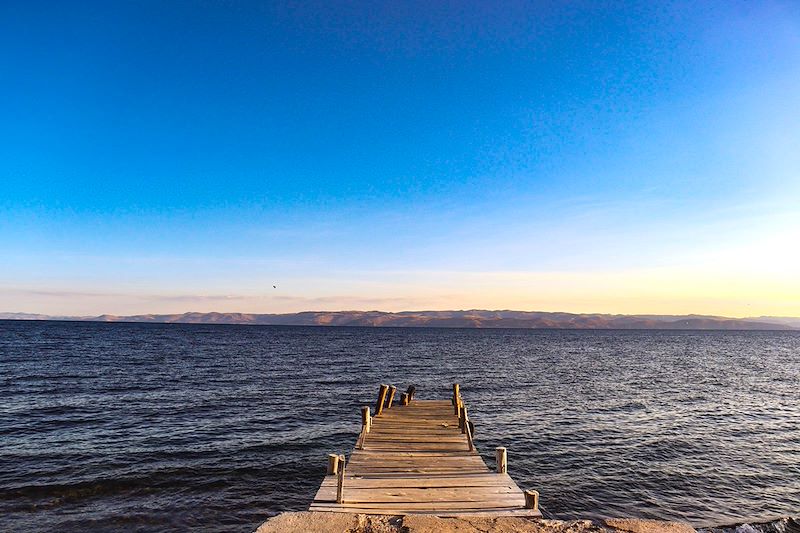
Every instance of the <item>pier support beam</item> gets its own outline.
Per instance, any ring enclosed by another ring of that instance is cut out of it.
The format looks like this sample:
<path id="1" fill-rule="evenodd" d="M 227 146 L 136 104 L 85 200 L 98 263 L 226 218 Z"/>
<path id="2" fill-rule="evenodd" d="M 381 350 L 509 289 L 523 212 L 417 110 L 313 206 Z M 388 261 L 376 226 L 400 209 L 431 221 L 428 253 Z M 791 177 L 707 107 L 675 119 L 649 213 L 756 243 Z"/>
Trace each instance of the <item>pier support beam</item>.
<path id="1" fill-rule="evenodd" d="M 457 405 L 460 398 L 460 386 L 458 383 L 454 383 L 453 386 L 453 393 L 452 402 L 455 407 Z"/>
<path id="2" fill-rule="evenodd" d="M 538 511 L 539 495 L 538 491 L 534 490 L 526 490 L 524 494 L 525 494 L 525 507 L 529 509 L 533 509 L 534 511 Z"/>
<path id="3" fill-rule="evenodd" d="M 337 478 L 337 495 L 336 499 L 337 503 L 342 504 L 344 501 L 343 487 L 345 471 L 345 459 L 344 455 L 340 455 L 339 460 Z M 538 492 L 537 497 L 538 499 Z"/>
<path id="4" fill-rule="evenodd" d="M 395 395 L 397 388 L 396 386 L 390 386 L 389 388 L 389 392 L 387 402 L 386 409 L 390 409 L 392 405 Z"/>
<path id="5" fill-rule="evenodd" d="M 328 460 L 327 475 L 336 475 L 338 471 L 338 465 L 340 456 L 336 454 L 328 454 Z"/>
<path id="6" fill-rule="evenodd" d="M 408 403 L 410 404 L 413 400 L 416 389 L 415 385 L 410 385 L 412 386 L 409 386 L 406 392 L 408 399 Z"/>
<path id="7" fill-rule="evenodd" d="M 362 424 L 362 428 L 364 428 L 364 433 L 369 433 L 371 429 L 371 419 L 370 408 L 367 406 L 362 406 L 361 409 Z"/>
<path id="8" fill-rule="evenodd" d="M 496 469 L 498 474 L 507 474 L 507 449 L 504 447 L 496 447 Z"/>
<path id="9" fill-rule="evenodd" d="M 382 412 L 384 407 L 385 401 L 389 388 L 389 386 L 381 383 L 379 392 L 378 399 L 376 403 L 375 416 L 379 416 Z"/>
<path id="10" fill-rule="evenodd" d="M 408 401 L 408 396 L 406 393 L 402 393 L 400 397 L 400 402 L 402 406 L 407 406 L 409 402 Z"/>

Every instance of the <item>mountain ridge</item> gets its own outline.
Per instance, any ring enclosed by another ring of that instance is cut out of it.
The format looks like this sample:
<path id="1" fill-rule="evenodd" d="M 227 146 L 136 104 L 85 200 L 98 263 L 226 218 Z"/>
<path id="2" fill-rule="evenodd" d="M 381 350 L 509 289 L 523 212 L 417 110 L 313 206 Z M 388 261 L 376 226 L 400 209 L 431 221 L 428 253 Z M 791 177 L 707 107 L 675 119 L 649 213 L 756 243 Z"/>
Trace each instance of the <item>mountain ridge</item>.
<path id="1" fill-rule="evenodd" d="M 386 312 L 382 311 L 308 311 L 280 314 L 224 312 L 191 312 L 168 314 L 115 315 L 107 314 L 96 316 L 57 316 L 29 313 L 0 313 L 0 320 L 67 320 L 72 321 L 219 324 L 391 327 L 507 328 L 542 329 L 665 329 L 734 330 L 796 330 L 800 325 L 800 318 L 784 317 L 766 317 L 736 318 L 708 315 L 656 315 L 650 314 L 632 315 L 614 314 L 472 309 L 463 310 Z"/>

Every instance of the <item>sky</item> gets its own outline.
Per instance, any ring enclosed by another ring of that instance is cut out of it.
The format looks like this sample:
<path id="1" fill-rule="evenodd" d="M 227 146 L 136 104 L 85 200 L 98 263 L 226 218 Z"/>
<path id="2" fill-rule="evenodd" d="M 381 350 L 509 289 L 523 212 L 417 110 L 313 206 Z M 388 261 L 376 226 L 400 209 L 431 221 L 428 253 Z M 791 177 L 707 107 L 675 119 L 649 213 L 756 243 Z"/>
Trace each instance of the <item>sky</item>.
<path id="1" fill-rule="evenodd" d="M 264 313 L 327 310 L 509 309 L 577 312 L 800 316 L 800 5 L 796 2 L 303 2 L 121 1 L 109 2 L 2 2 L 0 17 L 0 311 L 78 315 L 230 311 Z"/>

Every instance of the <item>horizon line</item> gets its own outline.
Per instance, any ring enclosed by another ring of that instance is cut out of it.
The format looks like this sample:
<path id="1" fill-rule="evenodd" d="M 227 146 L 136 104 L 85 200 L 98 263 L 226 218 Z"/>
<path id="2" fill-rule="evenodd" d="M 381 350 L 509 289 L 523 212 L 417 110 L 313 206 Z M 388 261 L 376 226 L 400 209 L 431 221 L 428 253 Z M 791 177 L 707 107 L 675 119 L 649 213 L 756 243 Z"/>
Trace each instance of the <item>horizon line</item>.
<path id="1" fill-rule="evenodd" d="M 260 312 L 238 311 L 187 311 L 170 313 L 154 312 L 127 314 L 104 313 L 85 315 L 77 315 L 55 314 L 19 311 L 0 311 L 0 318 L 13 315 L 46 317 L 54 319 L 78 319 L 85 320 L 107 316 L 120 318 L 150 316 L 221 315 L 253 315 L 286 316 L 313 313 L 318 314 L 365 313 L 378 313 L 392 315 L 420 313 L 473 312 L 509 312 L 520 313 L 555 314 L 579 316 L 638 317 L 699 317 L 732 320 L 765 319 L 785 319 L 800 320 L 800 316 L 766 315 L 732 316 L 695 313 L 654 313 L 650 312 L 630 313 L 554 311 L 515 309 L 510 308 L 498 309 L 480 308 L 474 307 L 465 309 L 424 309 L 393 311 L 374 309 L 307 310 L 292 312 Z"/>

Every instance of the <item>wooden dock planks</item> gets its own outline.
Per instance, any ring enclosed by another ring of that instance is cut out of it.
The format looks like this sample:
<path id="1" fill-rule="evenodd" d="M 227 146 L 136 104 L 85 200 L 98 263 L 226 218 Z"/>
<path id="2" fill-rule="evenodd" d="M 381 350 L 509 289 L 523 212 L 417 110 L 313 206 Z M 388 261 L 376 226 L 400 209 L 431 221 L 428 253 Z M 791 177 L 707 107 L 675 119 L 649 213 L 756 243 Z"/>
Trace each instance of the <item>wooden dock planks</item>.
<path id="1" fill-rule="evenodd" d="M 376 514 L 407 514 L 422 513 L 446 516 L 459 514 L 541 516 L 537 508 L 526 508 L 526 496 L 507 473 L 491 472 L 459 426 L 452 401 L 426 401 L 414 400 L 408 405 L 376 410 L 381 415 L 372 417 L 370 431 L 364 435 L 363 449 L 355 449 L 346 465 L 343 481 L 343 502 L 337 503 L 337 475 L 327 475 L 308 510 Z"/>

